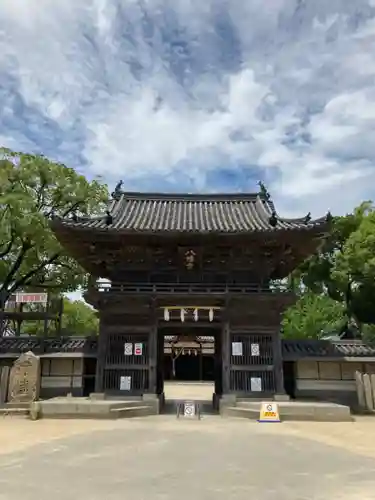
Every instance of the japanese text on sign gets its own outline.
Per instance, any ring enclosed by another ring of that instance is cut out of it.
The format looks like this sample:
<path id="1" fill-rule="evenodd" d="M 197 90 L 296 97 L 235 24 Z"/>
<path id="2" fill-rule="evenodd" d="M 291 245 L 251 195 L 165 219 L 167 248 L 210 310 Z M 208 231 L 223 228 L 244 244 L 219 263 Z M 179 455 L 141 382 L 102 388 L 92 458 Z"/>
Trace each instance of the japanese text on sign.
<path id="1" fill-rule="evenodd" d="M 131 377 L 129 376 L 121 376 L 120 379 L 120 390 L 123 391 L 130 391 L 131 389 Z"/>

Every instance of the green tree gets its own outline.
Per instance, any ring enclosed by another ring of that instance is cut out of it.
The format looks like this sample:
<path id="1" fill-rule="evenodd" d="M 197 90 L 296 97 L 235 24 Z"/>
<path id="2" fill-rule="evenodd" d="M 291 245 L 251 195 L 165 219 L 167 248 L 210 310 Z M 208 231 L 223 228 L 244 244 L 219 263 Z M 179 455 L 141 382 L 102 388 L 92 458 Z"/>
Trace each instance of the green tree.
<path id="1" fill-rule="evenodd" d="M 364 202 L 350 215 L 334 218 L 330 234 L 323 243 L 318 253 L 310 258 L 294 274 L 299 277 L 310 292 L 320 295 L 326 295 L 331 299 L 343 304 L 343 313 L 346 317 L 346 325 L 354 320 L 359 327 L 363 323 L 370 322 L 371 304 L 375 295 L 374 276 L 375 264 L 370 243 L 375 237 L 375 226 L 373 206 L 371 202 Z M 375 314 L 371 317 L 375 320 Z"/>
<path id="2" fill-rule="evenodd" d="M 63 249 L 50 228 L 50 219 L 57 216 L 82 216 L 93 215 L 103 210 L 103 204 L 108 197 L 107 186 L 103 185 L 97 180 L 89 181 L 73 169 L 49 160 L 43 156 L 17 153 L 1 147 L 0 152 L 0 308 L 14 291 L 31 288 L 36 285 L 57 287 L 60 291 L 72 291 L 86 284 L 87 275 L 83 270 Z"/>
<path id="3" fill-rule="evenodd" d="M 344 305 L 332 299 L 325 294 L 319 294 L 309 291 L 301 295 L 301 296 L 295 305 L 287 310 L 284 315 L 282 323 L 283 338 L 319 338 L 329 333 L 337 331 L 343 326 L 344 320 Z"/>
<path id="4" fill-rule="evenodd" d="M 99 320 L 96 311 L 84 302 L 79 300 L 73 301 L 66 299 L 64 301 L 64 307 L 62 319 L 62 328 L 63 334 L 75 335 L 79 336 L 96 335 L 98 334 L 99 326 Z"/>
<path id="5" fill-rule="evenodd" d="M 64 298 L 62 320 L 62 335 L 77 336 L 90 336 L 98 334 L 99 322 L 96 311 L 84 302 L 79 300 L 72 301 L 67 298 Z M 25 320 L 22 325 L 22 333 L 30 335 L 43 335 L 44 329 L 44 325 L 43 321 L 29 321 Z M 49 337 L 57 334 L 57 323 L 51 320 L 48 330 Z M 38 310 L 42 310 L 39 306 Z"/>

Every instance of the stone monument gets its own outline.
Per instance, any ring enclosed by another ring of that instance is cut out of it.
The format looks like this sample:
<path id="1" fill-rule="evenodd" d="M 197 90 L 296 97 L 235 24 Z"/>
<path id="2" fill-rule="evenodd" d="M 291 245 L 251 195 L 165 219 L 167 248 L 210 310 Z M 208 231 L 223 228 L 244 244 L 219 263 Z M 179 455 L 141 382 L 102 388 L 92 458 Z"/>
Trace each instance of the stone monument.
<path id="1" fill-rule="evenodd" d="M 30 351 L 21 355 L 14 363 L 10 371 L 8 397 L 9 402 L 14 403 L 29 403 L 38 400 L 40 387 L 41 378 L 40 363 L 40 358 Z"/>

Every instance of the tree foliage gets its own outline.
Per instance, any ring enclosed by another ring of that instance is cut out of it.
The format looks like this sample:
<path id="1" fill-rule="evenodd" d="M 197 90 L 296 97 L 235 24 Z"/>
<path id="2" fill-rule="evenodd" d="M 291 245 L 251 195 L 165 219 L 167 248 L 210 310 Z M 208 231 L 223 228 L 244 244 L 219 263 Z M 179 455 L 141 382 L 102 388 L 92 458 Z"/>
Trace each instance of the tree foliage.
<path id="1" fill-rule="evenodd" d="M 62 321 L 62 327 L 61 334 L 71 336 L 90 336 L 98 334 L 99 322 L 96 311 L 89 306 L 85 302 L 78 300 L 72 301 L 67 298 L 64 298 Z M 43 335 L 44 331 L 44 325 L 43 321 L 35 321 L 25 320 L 22 325 L 22 333 L 30 335 Z M 53 336 L 57 334 L 57 322 L 52 321 L 49 326 L 48 331 L 48 336 Z"/>
<path id="2" fill-rule="evenodd" d="M 309 292 L 303 293 L 295 305 L 287 310 L 283 317 L 282 326 L 283 338 L 320 338 L 324 335 L 337 331 L 343 326 L 344 320 L 344 308 L 343 304 L 332 299 L 323 293 L 319 294 L 308 291 Z"/>
<path id="3" fill-rule="evenodd" d="M 372 202 L 364 202 L 349 215 L 334 218 L 330 233 L 323 243 L 318 253 L 307 260 L 293 273 L 294 279 L 299 279 L 307 292 L 294 307 L 285 314 L 284 321 L 288 332 L 291 328 L 297 335 L 302 323 L 306 329 L 306 336 L 315 335 L 309 326 L 310 322 L 316 321 L 320 325 L 320 318 L 326 317 L 328 322 L 327 327 L 332 324 L 337 325 L 341 323 L 344 329 L 353 323 L 361 330 L 368 332 L 372 329 L 364 325 L 375 324 L 375 244 L 375 212 Z M 298 314 L 305 315 L 304 319 L 298 319 Z M 337 322 L 333 317 L 338 313 Z"/>
<path id="4" fill-rule="evenodd" d="M 31 288 L 37 285 L 58 287 L 61 291 L 72 291 L 85 284 L 86 276 L 83 270 L 63 249 L 50 228 L 50 219 L 55 216 L 69 216 L 75 214 L 79 216 L 92 215 L 103 209 L 102 205 L 108 197 L 107 187 L 96 180 L 90 182 L 83 176 L 78 174 L 75 170 L 58 163 L 50 161 L 43 156 L 18 153 L 2 148 L 0 152 L 0 299 L 4 303 L 14 291 Z"/>

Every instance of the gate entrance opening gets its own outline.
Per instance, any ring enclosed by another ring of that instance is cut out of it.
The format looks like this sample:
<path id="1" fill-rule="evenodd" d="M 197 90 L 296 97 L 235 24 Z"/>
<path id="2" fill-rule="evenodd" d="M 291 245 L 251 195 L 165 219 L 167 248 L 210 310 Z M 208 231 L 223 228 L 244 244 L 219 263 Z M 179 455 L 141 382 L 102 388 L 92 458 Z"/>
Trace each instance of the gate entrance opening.
<path id="1" fill-rule="evenodd" d="M 217 325 L 206 330 L 192 326 L 177 326 L 173 328 L 160 328 L 158 332 L 158 392 L 168 398 L 168 388 L 185 383 L 194 383 L 197 388 L 200 382 L 206 386 L 211 381 L 213 393 L 218 396 L 222 394 L 222 353 L 221 330 Z"/>

